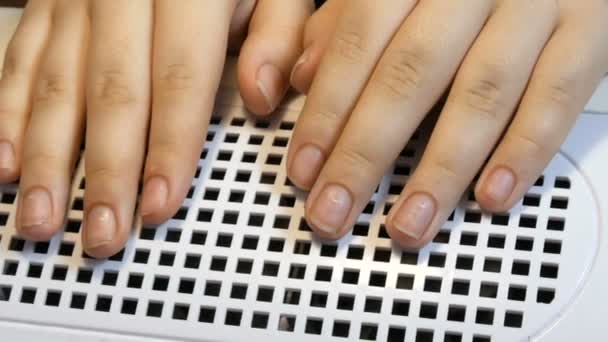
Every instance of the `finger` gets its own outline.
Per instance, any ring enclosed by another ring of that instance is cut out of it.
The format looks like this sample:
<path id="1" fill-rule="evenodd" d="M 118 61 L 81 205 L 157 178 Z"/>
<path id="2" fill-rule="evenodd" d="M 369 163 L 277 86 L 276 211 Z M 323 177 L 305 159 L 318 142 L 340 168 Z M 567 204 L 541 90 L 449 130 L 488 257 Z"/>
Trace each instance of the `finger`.
<path id="1" fill-rule="evenodd" d="M 230 18 L 234 9 L 235 1 L 216 1 L 212 2 L 160 0 L 155 3 L 155 24 L 153 70 L 153 99 L 152 118 L 148 152 L 144 176 L 144 183 L 140 211 L 146 223 L 160 223 L 171 217 L 179 208 L 190 186 L 202 148 L 209 121 L 225 58 Z"/>
<path id="2" fill-rule="evenodd" d="M 21 154 L 23 143 L 23 136 L 28 120 L 31 107 L 31 94 L 41 54 L 46 43 L 51 23 L 51 14 L 54 1 L 39 0 L 28 2 L 18 26 L 7 48 L 0 83 L 0 183 L 15 181 L 19 177 Z"/>
<path id="3" fill-rule="evenodd" d="M 448 217 L 495 145 L 511 117 L 528 81 L 531 72 L 543 47 L 551 34 L 557 18 L 557 9 L 554 1 L 543 1 L 520 3 L 505 1 L 495 10 L 464 59 L 422 159 L 387 218 L 387 231 L 394 240 L 407 247 L 420 247 L 432 239 Z M 465 156 L 458 151 L 466 151 Z"/>
<path id="4" fill-rule="evenodd" d="M 308 197 L 306 216 L 311 226 L 325 237 L 334 238 L 347 232 L 367 203 L 373 191 L 388 167 L 392 164 L 422 119 L 446 88 L 470 45 L 481 29 L 492 8 L 492 3 L 485 0 L 469 1 L 466 8 L 455 2 L 445 2 L 441 0 L 428 0 L 419 4 L 405 21 L 380 60 L 339 139 Z M 444 51 L 450 51 L 450 57 L 446 58 Z M 435 25 L 438 20 L 443 25 Z M 341 194 L 338 202 L 337 192 Z"/>
<path id="5" fill-rule="evenodd" d="M 557 151 L 604 73 L 608 68 L 608 49 L 604 43 L 607 28 L 603 20 L 588 20 L 602 11 L 585 11 L 577 20 L 565 22 L 559 26 L 544 50 L 532 75 L 530 82 L 513 121 L 496 150 L 484 169 L 476 188 L 476 197 L 481 206 L 491 211 L 505 211 L 512 207 L 525 193 L 538 177 Z"/>
<path id="6" fill-rule="evenodd" d="M 53 16 L 53 24 L 47 46 L 39 70 L 32 101 L 32 112 L 29 124 L 25 135 L 23 159 L 20 187 L 21 194 L 18 205 L 17 226 L 20 234 L 31 240 L 48 240 L 60 227 L 63 223 L 68 199 L 72 172 L 79 152 L 84 121 L 84 67 L 88 24 L 85 1 L 61 0 L 56 3 Z"/>
<path id="7" fill-rule="evenodd" d="M 85 158 L 85 172 L 87 181 L 85 195 L 85 218 L 83 232 L 83 244 L 86 252 L 95 257 L 105 257 L 118 252 L 123 246 L 132 223 L 140 173 L 142 169 L 148 123 L 151 79 L 150 72 L 153 6 L 150 0 L 119 0 L 113 1 L 91 1 L 91 35 L 87 79 L 87 128 Z"/>
<path id="8" fill-rule="evenodd" d="M 315 11 L 307 22 L 304 30 L 303 47 L 303 52 L 296 62 L 291 72 L 290 79 L 290 83 L 295 89 L 304 94 L 308 93 L 313 78 L 316 73 L 318 66 L 335 30 L 337 24 L 337 20 L 342 10 L 344 4 L 344 0 L 331 0 L 324 3 L 322 7 Z"/>
<path id="9" fill-rule="evenodd" d="M 310 0 L 295 0 L 290 1 L 276 0 L 259 0 L 253 14 L 249 27 L 249 32 L 241 50 L 238 65 L 238 75 L 240 90 L 247 108 L 257 114 L 264 115 L 273 112 L 289 87 L 289 76 L 292 68 L 301 52 L 303 30 L 306 21 L 314 9 L 314 3 Z"/>
<path id="10" fill-rule="evenodd" d="M 257 3 L 257 0 L 239 0 L 233 12 L 232 19 L 231 19 L 228 37 L 228 48 L 229 52 L 238 54 L 247 33 L 250 20 Z"/>
<path id="11" fill-rule="evenodd" d="M 414 1 L 385 1 L 381 7 L 372 2 L 363 0 L 349 2 L 339 18 L 335 32 L 320 65 L 307 99 L 292 136 L 288 150 L 287 170 L 288 176 L 293 183 L 304 190 L 311 188 L 326 158 L 333 148 L 336 141 L 371 73 L 386 46 L 401 23 L 414 6 Z"/>

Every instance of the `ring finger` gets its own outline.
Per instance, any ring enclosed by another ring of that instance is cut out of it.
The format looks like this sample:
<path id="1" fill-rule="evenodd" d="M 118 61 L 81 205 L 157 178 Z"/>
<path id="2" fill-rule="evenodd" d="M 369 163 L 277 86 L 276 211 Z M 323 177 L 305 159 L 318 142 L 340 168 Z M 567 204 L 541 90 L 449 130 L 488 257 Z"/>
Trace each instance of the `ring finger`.
<path id="1" fill-rule="evenodd" d="M 410 247 L 419 247 L 432 239 L 458 202 L 462 194 L 474 178 L 508 123 L 526 86 L 530 74 L 542 49 L 552 32 L 557 18 L 557 8 L 554 1 L 520 2 L 503 1 L 496 9 L 464 60 L 419 166 L 408 182 L 399 199 L 387 217 L 387 229 L 392 238 L 402 245 Z"/>

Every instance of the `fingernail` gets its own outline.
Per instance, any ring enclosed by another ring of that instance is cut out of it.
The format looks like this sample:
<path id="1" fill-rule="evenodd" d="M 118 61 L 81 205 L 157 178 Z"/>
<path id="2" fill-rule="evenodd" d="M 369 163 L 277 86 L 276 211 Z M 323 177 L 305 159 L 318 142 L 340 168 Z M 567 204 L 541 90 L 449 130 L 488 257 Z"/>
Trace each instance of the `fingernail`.
<path id="1" fill-rule="evenodd" d="M 51 216 L 51 206 L 52 208 L 51 198 L 49 192 L 41 188 L 35 188 L 26 193 L 26 194 L 23 198 L 21 205 L 22 205 L 20 212 L 21 218 L 21 228 L 24 230 L 34 229 L 48 222 Z"/>
<path id="2" fill-rule="evenodd" d="M 296 74 L 300 66 L 307 62 L 309 58 L 310 52 L 311 47 L 307 47 L 299 58 L 294 65 L 291 72 L 290 77 L 290 84 L 294 85 L 294 77 Z"/>
<path id="3" fill-rule="evenodd" d="M 422 193 L 415 193 L 406 199 L 396 213 L 393 219 L 393 223 L 396 228 L 403 233 L 417 240 L 422 236 L 427 229 L 435 215 L 436 208 L 434 199 L 429 195 Z"/>
<path id="4" fill-rule="evenodd" d="M 88 213 L 85 224 L 86 234 L 86 244 L 88 248 L 94 248 L 105 244 L 113 240 L 116 233 L 116 219 L 112 209 L 104 205 L 96 205 Z"/>
<path id="5" fill-rule="evenodd" d="M 265 64 L 259 68 L 257 72 L 257 79 L 256 84 L 261 94 L 262 94 L 269 109 L 269 112 L 274 110 L 278 103 L 278 100 L 280 96 L 280 89 L 282 86 L 283 77 L 279 69 L 275 66 L 271 64 Z"/>
<path id="6" fill-rule="evenodd" d="M 317 228 L 331 234 L 336 234 L 341 227 L 343 226 L 352 206 L 352 199 L 350 193 L 343 186 L 337 185 L 327 185 L 318 196 L 315 203 L 313 204 L 310 217 L 311 223 Z"/>
<path id="7" fill-rule="evenodd" d="M 308 144 L 301 147 L 296 153 L 290 168 L 290 178 L 298 186 L 308 189 L 312 186 L 317 177 L 324 159 L 324 155 L 322 151 L 314 145 Z"/>
<path id="8" fill-rule="evenodd" d="M 5 142 L 0 142 L 0 171 L 8 172 L 12 172 L 14 170 L 16 161 L 15 154 L 12 144 L 4 141 Z"/>
<path id="9" fill-rule="evenodd" d="M 508 169 L 504 167 L 498 167 L 491 173 L 485 182 L 483 189 L 483 192 L 493 201 L 497 203 L 503 203 L 508 200 L 512 193 L 514 189 L 516 181 L 513 172 Z"/>
<path id="10" fill-rule="evenodd" d="M 168 187 L 167 183 L 164 178 L 156 176 L 158 177 L 153 177 L 146 181 L 144 185 L 143 191 L 141 196 L 142 200 L 140 206 L 140 212 L 142 216 L 145 216 L 152 213 L 157 211 L 165 207 L 167 202 L 168 196 Z"/>

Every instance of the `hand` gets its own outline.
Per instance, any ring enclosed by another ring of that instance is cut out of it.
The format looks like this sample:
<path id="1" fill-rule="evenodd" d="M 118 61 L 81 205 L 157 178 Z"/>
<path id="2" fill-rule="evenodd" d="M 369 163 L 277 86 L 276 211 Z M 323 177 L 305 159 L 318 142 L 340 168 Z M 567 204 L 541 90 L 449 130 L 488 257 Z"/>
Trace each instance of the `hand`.
<path id="1" fill-rule="evenodd" d="M 287 89 L 290 70 L 300 53 L 303 24 L 314 8 L 312 1 L 252 0 L 203 1 L 140 0 L 91 1 L 79 0 L 30 0 L 8 48 L 0 86 L 0 183 L 11 182 L 20 177 L 20 193 L 16 221 L 19 234 L 31 240 L 48 240 L 63 224 L 70 192 L 71 175 L 78 158 L 86 120 L 86 189 L 84 201 L 83 246 L 86 252 L 95 257 L 111 256 L 123 247 L 132 225 L 141 173 L 143 167 L 143 191 L 139 210 L 145 223 L 159 223 L 171 217 L 179 208 L 190 186 L 202 148 L 230 37 L 234 43 L 244 39 L 239 62 L 239 84 L 246 104 L 254 113 L 267 114 L 274 109 Z"/>
<path id="2" fill-rule="evenodd" d="M 291 79 L 293 86 L 309 95 L 290 142 L 287 165 L 289 178 L 301 188 L 311 189 L 306 205 L 306 217 L 312 228 L 324 238 L 336 239 L 350 230 L 385 172 L 389 168 L 430 109 L 449 88 L 448 96 L 421 161 L 386 218 L 387 233 L 404 247 L 421 247 L 434 237 L 478 172 L 483 169 L 474 191 L 479 204 L 488 211 L 506 211 L 518 201 L 537 178 L 559 148 L 608 66 L 608 2 L 599 0 L 579 1 L 543 0 L 539 1 L 481 0 L 463 2 L 435 0 L 399 0 L 382 2 L 331 0 L 310 19 L 305 30 L 305 51 L 293 71 Z"/>

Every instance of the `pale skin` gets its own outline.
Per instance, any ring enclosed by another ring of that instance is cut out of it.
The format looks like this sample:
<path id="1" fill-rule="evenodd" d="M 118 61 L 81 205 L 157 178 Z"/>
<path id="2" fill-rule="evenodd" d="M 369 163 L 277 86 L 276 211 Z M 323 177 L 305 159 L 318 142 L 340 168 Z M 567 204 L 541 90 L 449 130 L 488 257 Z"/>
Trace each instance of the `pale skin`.
<path id="1" fill-rule="evenodd" d="M 477 173 L 482 171 L 475 190 L 480 206 L 490 211 L 506 211 L 520 199 L 556 152 L 602 75 L 608 70 L 608 2 L 603 0 L 575 1 L 544 0 L 530 1 L 492 0 L 458 1 L 428 0 L 387 0 L 379 3 L 365 0 L 330 0 L 311 17 L 312 1 L 223 1 L 117 0 L 109 1 L 31 0 L 9 48 L 0 87 L 0 182 L 20 181 L 17 226 L 19 233 L 30 240 L 46 240 L 56 233 L 64 220 L 72 172 L 86 124 L 86 183 L 83 246 L 90 255 L 101 258 L 119 252 L 127 239 L 136 206 L 138 181 L 144 184 L 139 211 L 146 223 L 160 223 L 175 214 L 188 190 L 202 146 L 227 47 L 244 39 L 239 59 L 239 88 L 248 108 L 256 114 L 267 115 L 277 106 L 291 80 L 291 86 L 309 95 L 289 145 L 287 172 L 294 185 L 310 191 L 306 204 L 306 218 L 315 232 L 324 239 L 338 239 L 350 230 L 379 182 L 433 104 L 447 91 L 448 97 L 422 160 L 387 217 L 387 232 L 403 247 L 420 248 L 435 235 Z M 49 198 L 35 196 L 46 192 Z"/>
<path id="2" fill-rule="evenodd" d="M 387 231 L 394 241 L 406 248 L 420 248 L 434 237 L 479 171 L 480 176 L 475 188 L 476 198 L 482 208 L 492 212 L 508 210 L 523 196 L 558 150 L 602 76 L 608 71 L 608 0 L 545 0 L 531 1 L 491 0 L 457 1 L 431 0 L 386 0 L 380 6 L 375 2 L 363 0 L 329 0 L 308 22 L 304 36 L 305 51 L 292 72 L 291 85 L 309 95 L 290 142 L 287 165 L 289 178 L 300 188 L 310 190 L 306 205 L 306 218 L 313 230 L 322 237 L 335 240 L 350 231 L 384 173 L 389 168 L 432 106 L 447 91 L 447 99 L 420 163 L 386 218 Z"/>
<path id="3" fill-rule="evenodd" d="M 248 108 L 256 114 L 267 115 L 275 109 L 289 86 L 290 71 L 301 52 L 303 27 L 314 8 L 313 0 L 284 1 L 280 0 L 226 0 L 220 1 L 174 0 L 30 0 L 27 5 L 20 23 L 8 47 L 0 85 L 0 184 L 19 180 L 20 192 L 16 220 L 18 233 L 29 240 L 49 240 L 64 223 L 72 174 L 84 138 L 86 187 L 84 200 L 83 247 L 89 255 L 100 258 L 110 256 L 122 249 L 132 226 L 138 200 L 138 183 L 143 184 L 138 213 L 148 225 L 161 223 L 174 215 L 187 193 L 199 159 L 228 47 L 240 51 L 238 66 L 239 88 Z"/>

